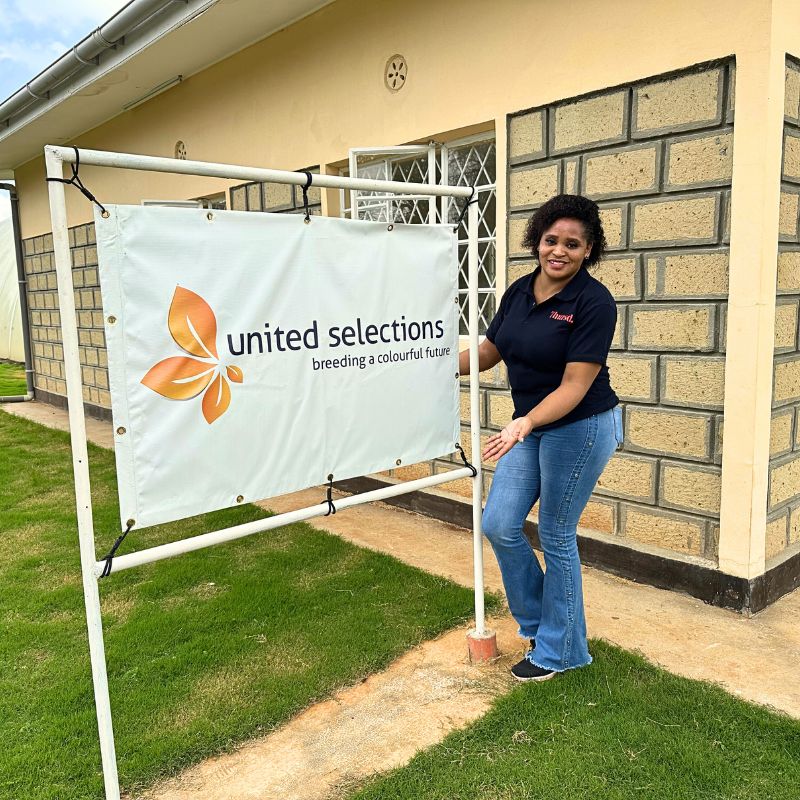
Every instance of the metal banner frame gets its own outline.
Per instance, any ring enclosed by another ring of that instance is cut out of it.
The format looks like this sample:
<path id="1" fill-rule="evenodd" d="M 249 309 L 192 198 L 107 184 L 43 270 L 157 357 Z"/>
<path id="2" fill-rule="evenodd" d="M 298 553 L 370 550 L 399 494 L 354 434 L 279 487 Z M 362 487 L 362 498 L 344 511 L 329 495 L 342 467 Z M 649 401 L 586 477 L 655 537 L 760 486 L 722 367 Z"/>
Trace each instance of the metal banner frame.
<path id="1" fill-rule="evenodd" d="M 48 183 L 62 332 L 81 565 L 90 654 L 106 799 L 120 800 L 98 584 L 106 563 L 96 558 L 84 407 L 65 197 L 65 184 L 56 180 Z M 470 401 L 470 438 L 475 472 L 467 467 L 343 498 L 335 503 L 338 510 L 419 490 L 472 476 L 473 542 L 476 637 L 485 636 L 485 622 L 481 515 L 482 481 L 480 453 L 478 330 L 478 204 L 468 205 L 468 249 Z M 80 149 L 80 164 L 87 165 L 303 186 L 306 182 L 305 173 Z M 326 514 L 329 509 L 326 501 L 317 505 L 113 558 L 111 573 Z M 470 201 L 472 188 L 384 181 L 314 174 L 313 183 L 316 187 L 459 198 Z M 74 164 L 77 160 L 75 148 L 49 145 L 45 149 L 46 172 L 48 179 L 64 179 L 64 164 Z"/>

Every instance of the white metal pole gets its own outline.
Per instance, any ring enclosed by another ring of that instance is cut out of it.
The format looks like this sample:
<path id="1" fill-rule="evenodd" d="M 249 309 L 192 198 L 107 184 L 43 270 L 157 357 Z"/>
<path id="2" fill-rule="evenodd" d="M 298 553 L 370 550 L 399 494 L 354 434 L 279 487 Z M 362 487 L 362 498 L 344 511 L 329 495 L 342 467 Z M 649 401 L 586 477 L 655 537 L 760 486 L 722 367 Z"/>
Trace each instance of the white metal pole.
<path id="1" fill-rule="evenodd" d="M 113 558 L 111 572 L 116 572 L 251 535 L 293 523 L 325 515 L 330 509 L 327 502 L 224 529 L 203 534 Z M 339 499 L 334 506 L 339 510 L 365 503 L 378 501 L 470 476 L 472 472 L 466 467 L 449 472 L 388 486 L 375 490 Z M 99 561 L 94 566 L 95 574 L 99 576 L 105 567 L 105 561 Z"/>
<path id="2" fill-rule="evenodd" d="M 127 169 L 183 174 L 236 180 L 268 182 L 303 186 L 307 177 L 302 173 L 219 163 L 195 161 L 103 151 L 80 149 L 80 164 Z M 468 198 L 472 190 L 468 187 L 378 180 L 314 174 L 313 185 L 320 188 L 351 189 L 408 195 Z M 57 156 L 62 162 L 71 163 L 75 162 L 75 151 L 70 147 L 48 145 L 45 150 Z"/>
<path id="3" fill-rule="evenodd" d="M 473 539 L 476 635 L 480 637 L 485 633 L 483 550 L 481 517 L 482 509 L 482 479 L 480 439 L 478 329 L 479 325 L 478 290 L 478 217 L 479 205 L 477 201 L 468 206 L 467 228 L 468 236 L 468 314 L 469 336 L 470 386 L 470 423 L 472 462 L 477 472 L 473 480 Z"/>
<path id="4" fill-rule="evenodd" d="M 67 391 L 81 565 L 87 621 L 89 645 L 106 799 L 119 800 L 120 796 L 112 724 L 98 586 L 94 567 L 96 562 L 88 457 L 82 391 L 82 383 L 68 235 L 64 183 L 48 182 L 54 245 Z M 54 151 L 46 150 L 47 177 L 63 179 L 63 162 Z"/>

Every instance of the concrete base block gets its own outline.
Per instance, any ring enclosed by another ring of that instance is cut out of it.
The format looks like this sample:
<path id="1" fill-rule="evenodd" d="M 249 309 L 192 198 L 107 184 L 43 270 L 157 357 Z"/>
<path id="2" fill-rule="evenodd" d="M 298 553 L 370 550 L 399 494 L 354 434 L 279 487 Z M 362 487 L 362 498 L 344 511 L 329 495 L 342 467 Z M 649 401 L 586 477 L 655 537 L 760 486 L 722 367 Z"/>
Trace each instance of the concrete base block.
<path id="1" fill-rule="evenodd" d="M 485 630 L 482 634 L 478 634 L 476 630 L 473 629 L 468 632 L 467 637 L 469 655 L 470 663 L 484 663 L 492 660 L 498 657 L 496 632 L 491 630 Z"/>

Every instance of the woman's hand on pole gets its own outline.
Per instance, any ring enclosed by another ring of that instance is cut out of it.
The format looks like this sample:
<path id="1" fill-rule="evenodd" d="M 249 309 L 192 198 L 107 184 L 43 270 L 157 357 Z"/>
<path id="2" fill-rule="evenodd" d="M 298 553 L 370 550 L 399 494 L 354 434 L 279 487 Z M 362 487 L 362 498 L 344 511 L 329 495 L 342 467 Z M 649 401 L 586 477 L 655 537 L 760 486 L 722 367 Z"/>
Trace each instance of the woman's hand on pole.
<path id="1" fill-rule="evenodd" d="M 526 415 L 513 420 L 499 433 L 490 436 L 482 454 L 484 460 L 496 461 L 506 453 L 516 444 L 523 441 L 533 428 L 533 423 Z"/>

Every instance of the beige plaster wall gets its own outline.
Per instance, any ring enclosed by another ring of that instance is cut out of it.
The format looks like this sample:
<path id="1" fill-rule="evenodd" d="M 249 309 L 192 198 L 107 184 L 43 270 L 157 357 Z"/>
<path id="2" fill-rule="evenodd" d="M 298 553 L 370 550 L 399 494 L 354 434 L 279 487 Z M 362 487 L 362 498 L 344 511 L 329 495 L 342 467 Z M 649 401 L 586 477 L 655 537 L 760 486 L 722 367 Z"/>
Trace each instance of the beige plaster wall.
<path id="1" fill-rule="evenodd" d="M 557 37 L 544 24 L 553 18 L 552 4 L 544 0 L 499 0 L 489 8 L 479 0 L 440 0 L 436 3 L 408 0 L 400 12 L 387 0 L 340 0 L 308 18 L 190 78 L 169 91 L 76 139 L 79 146 L 172 157 L 176 140 L 185 141 L 189 158 L 296 169 L 308 164 L 326 164 L 345 158 L 349 147 L 394 144 L 418 140 L 503 117 L 508 111 L 544 104 L 716 58 L 764 47 L 769 35 L 769 1 L 675 0 L 667 13 L 657 0 L 616 0 L 601 7 L 593 0 L 571 2 L 568 19 L 560 21 Z M 85 169 L 84 178 L 97 196 L 109 202 L 137 202 L 143 197 L 192 197 L 216 192 L 226 184 L 216 180 Z M 44 233 L 50 228 L 41 157 L 17 169 L 24 238 Z M 392 94 L 382 84 L 385 60 L 398 51 L 408 59 L 408 83 L 402 91 Z M 81 196 L 69 196 L 70 226 L 90 220 L 90 209 Z"/>

